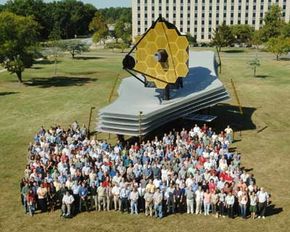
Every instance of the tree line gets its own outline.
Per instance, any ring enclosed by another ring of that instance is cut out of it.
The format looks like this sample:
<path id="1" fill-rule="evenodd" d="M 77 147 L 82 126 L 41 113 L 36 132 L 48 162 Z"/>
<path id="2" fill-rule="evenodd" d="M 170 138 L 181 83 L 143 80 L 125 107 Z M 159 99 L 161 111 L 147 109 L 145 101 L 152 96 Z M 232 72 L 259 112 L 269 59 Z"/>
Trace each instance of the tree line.
<path id="1" fill-rule="evenodd" d="M 131 8 L 118 8 L 96 9 L 96 7 L 91 4 L 83 3 L 82 1 L 72 0 L 66 0 L 49 2 L 45 2 L 42 0 L 8 0 L 4 5 L 0 5 L 0 12 L 8 11 L 21 16 L 30 16 L 39 24 L 38 33 L 38 38 L 43 41 L 48 39 L 51 32 L 56 28 L 60 30 L 61 39 L 68 39 L 73 38 L 76 36 L 85 36 L 90 34 L 89 25 L 97 11 L 102 15 L 106 23 L 116 23 L 118 19 L 122 18 L 125 22 L 131 23 Z"/>
<path id="2" fill-rule="evenodd" d="M 211 43 L 216 47 L 219 53 L 223 47 L 231 46 L 235 44 L 238 44 L 246 46 L 253 46 L 257 47 L 261 46 L 271 53 L 275 54 L 277 61 L 281 55 L 290 52 L 290 22 L 286 23 L 282 17 L 282 9 L 277 5 L 273 5 L 270 9 L 265 15 L 264 20 L 263 18 L 264 23 L 262 27 L 258 30 L 254 30 L 254 28 L 249 25 L 234 25 L 230 26 L 225 24 L 225 22 L 221 25 L 214 31 Z"/>
<path id="3" fill-rule="evenodd" d="M 97 9 L 92 4 L 86 4 L 80 1 L 74 0 L 69 0 L 55 1 L 47 3 L 42 0 L 8 0 L 4 5 L 0 5 L 0 64 L 10 72 L 16 74 L 20 82 L 22 82 L 22 73 L 24 69 L 32 66 L 34 57 L 38 52 L 40 45 L 46 46 L 50 47 L 50 51 L 54 57 L 55 63 L 60 49 L 69 51 L 73 59 L 76 54 L 87 50 L 87 46 L 79 40 L 71 40 L 59 41 L 62 39 L 68 39 L 86 36 L 93 34 L 97 37 L 96 33 L 99 26 L 95 24 L 96 18 L 100 19 L 102 25 L 105 25 L 103 35 L 109 35 L 108 24 L 117 24 L 121 18 L 122 25 L 131 25 L 131 8 L 119 8 Z M 114 36 L 125 36 L 119 32 Z"/>

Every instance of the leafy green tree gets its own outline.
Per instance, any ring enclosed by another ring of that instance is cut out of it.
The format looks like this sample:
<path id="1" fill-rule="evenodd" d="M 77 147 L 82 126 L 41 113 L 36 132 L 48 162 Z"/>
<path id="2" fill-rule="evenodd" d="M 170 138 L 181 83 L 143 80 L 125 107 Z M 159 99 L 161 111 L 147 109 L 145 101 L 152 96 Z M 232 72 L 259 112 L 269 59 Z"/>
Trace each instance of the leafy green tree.
<path id="1" fill-rule="evenodd" d="M 88 26 L 94 16 L 95 12 L 96 12 L 96 8 L 90 4 L 84 4 L 83 2 L 74 0 L 64 0 L 60 1 L 56 1 L 49 3 L 47 3 L 48 11 L 53 19 L 53 23 L 58 22 L 60 26 L 61 30 L 61 37 L 64 39 L 74 38 L 76 34 L 77 35 L 86 35 L 89 33 Z"/>
<path id="2" fill-rule="evenodd" d="M 57 71 L 57 64 L 58 58 L 60 55 L 62 51 L 61 36 L 61 32 L 59 23 L 56 23 L 53 28 L 48 38 L 49 39 L 47 43 L 46 44 L 48 48 L 48 54 L 53 57 L 54 65 L 54 75 L 56 75 Z"/>
<path id="3" fill-rule="evenodd" d="M 282 36 L 286 38 L 289 37 L 290 37 L 290 22 L 286 23 L 288 24 L 284 23 L 286 24 L 282 27 Z"/>
<path id="4" fill-rule="evenodd" d="M 235 38 L 235 42 L 239 44 L 243 44 L 250 45 L 251 43 L 254 31 L 254 29 L 252 26 L 244 24 L 239 24 L 231 26 L 232 33 L 234 38 Z"/>
<path id="5" fill-rule="evenodd" d="M 16 73 L 19 81 L 22 82 L 22 73 L 25 67 L 31 67 L 32 63 L 34 48 L 37 42 L 39 24 L 30 17 L 19 16 L 13 13 L 4 11 L 0 13 L 0 63 L 7 69 L 12 73 Z"/>
<path id="6" fill-rule="evenodd" d="M 253 72 L 254 77 L 256 77 L 256 73 L 257 67 L 261 66 L 260 65 L 260 61 L 257 56 L 252 60 L 250 60 L 249 64 L 251 68 L 252 68 L 254 73 Z"/>
<path id="7" fill-rule="evenodd" d="M 230 46 L 234 41 L 234 37 L 231 29 L 224 21 L 222 25 L 221 25 L 215 30 L 214 31 L 212 39 L 212 44 L 217 47 L 218 52 L 220 52 L 222 48 L 223 47 Z"/>
<path id="8" fill-rule="evenodd" d="M 274 38 L 270 38 L 268 42 L 266 44 L 266 49 L 270 52 L 274 54 L 275 54 L 277 62 L 282 54 L 287 54 L 290 50 L 290 38 L 276 37 L 272 37 Z"/>
<path id="9" fill-rule="evenodd" d="M 189 32 L 188 32 L 186 36 L 188 40 L 190 46 L 196 46 L 197 44 L 196 36 L 193 37 Z"/>
<path id="10" fill-rule="evenodd" d="M 132 23 L 132 9 L 130 8 L 123 8 L 119 7 L 115 8 L 111 7 L 111 8 L 100 9 L 98 10 L 106 20 L 107 25 L 108 24 L 114 24 L 120 19 L 128 23 Z"/>
<path id="11" fill-rule="evenodd" d="M 255 31 L 254 32 L 252 38 L 252 42 L 251 40 L 252 45 L 253 45 L 257 48 L 259 48 L 257 47 L 263 43 L 262 40 L 262 32 L 261 30 L 257 30 Z"/>
<path id="12" fill-rule="evenodd" d="M 64 50 L 69 52 L 71 55 L 73 59 L 74 59 L 77 54 L 82 54 L 80 53 L 85 52 L 89 50 L 89 49 L 88 45 L 84 43 L 80 40 L 69 40 L 67 41 L 63 41 L 62 46 Z"/>
<path id="13" fill-rule="evenodd" d="M 119 19 L 115 25 L 114 31 L 115 29 L 116 38 L 121 38 L 124 43 L 129 44 L 131 43 L 131 30 L 132 32 L 131 24 L 130 24 L 126 22 L 122 19 Z"/>
<path id="14" fill-rule="evenodd" d="M 109 31 L 107 26 L 105 22 L 105 20 L 101 13 L 97 11 L 95 14 L 95 15 L 89 25 L 89 30 L 93 32 L 94 32 L 93 37 L 93 42 L 97 43 L 98 42 L 103 41 L 104 44 L 105 42 L 105 40 L 108 35 Z"/>
<path id="15" fill-rule="evenodd" d="M 285 23 L 282 17 L 282 9 L 277 4 L 273 4 L 275 5 L 272 5 L 268 12 L 265 14 L 264 21 L 264 25 L 261 29 L 261 39 L 263 42 L 267 42 L 270 38 L 280 36 L 282 31 L 282 28 Z"/>
<path id="16" fill-rule="evenodd" d="M 16 74 L 19 81 L 20 82 L 22 82 L 22 72 L 24 71 L 25 67 L 23 62 L 19 55 L 16 56 L 12 58 L 14 59 L 9 59 L 8 57 L 5 61 L 4 59 L 3 65 L 7 70 L 9 72 L 12 74 Z"/>
<path id="17" fill-rule="evenodd" d="M 39 23 L 40 26 L 39 31 L 39 35 L 41 39 L 45 39 L 48 37 L 51 26 L 49 25 L 53 25 L 53 22 L 47 11 L 47 4 L 42 1 L 44 0 L 8 0 L 5 5 L 5 9 L 9 11 L 18 15 L 25 16 L 32 16 L 35 21 Z"/>

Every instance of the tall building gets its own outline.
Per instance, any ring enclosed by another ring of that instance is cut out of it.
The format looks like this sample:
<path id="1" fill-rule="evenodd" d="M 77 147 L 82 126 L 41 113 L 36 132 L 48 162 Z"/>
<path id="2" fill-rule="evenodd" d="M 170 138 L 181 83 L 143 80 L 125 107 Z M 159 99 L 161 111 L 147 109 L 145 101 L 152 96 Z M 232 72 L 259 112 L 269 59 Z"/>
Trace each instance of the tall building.
<path id="1" fill-rule="evenodd" d="M 209 42 L 211 38 L 214 29 L 225 21 L 227 25 L 246 24 L 253 26 L 256 30 L 263 26 L 263 18 L 265 14 L 273 4 L 278 4 L 281 8 L 283 17 L 287 23 L 290 19 L 290 0 L 132 0 L 132 14 L 133 38 L 138 35 L 142 35 L 160 15 L 177 26 L 181 33 L 189 33 L 193 36 L 195 36 L 198 42 Z"/>

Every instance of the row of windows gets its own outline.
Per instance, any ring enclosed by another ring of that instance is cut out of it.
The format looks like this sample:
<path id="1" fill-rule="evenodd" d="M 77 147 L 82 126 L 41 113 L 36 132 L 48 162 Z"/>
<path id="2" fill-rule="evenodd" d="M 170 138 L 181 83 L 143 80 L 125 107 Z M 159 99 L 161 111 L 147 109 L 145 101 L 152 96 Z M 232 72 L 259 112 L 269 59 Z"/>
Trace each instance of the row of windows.
<path id="1" fill-rule="evenodd" d="M 243 6 L 239 5 L 238 8 L 239 11 L 241 11 Z M 261 5 L 260 8 L 260 10 L 264 10 L 264 5 Z M 248 12 L 249 8 L 248 4 L 245 8 L 246 12 L 247 10 Z M 284 10 L 286 10 L 286 4 L 281 8 Z M 217 5 L 216 8 L 216 10 L 220 10 L 220 6 Z M 226 12 L 227 8 L 227 7 L 226 4 L 223 8 Z M 232 12 L 235 8 L 233 4 L 231 7 Z M 257 7 L 254 5 L 252 9 L 255 10 L 257 10 Z M 162 6 L 159 6 L 158 9 L 160 11 L 162 11 Z M 139 5 L 137 8 L 138 12 L 139 10 L 140 12 L 141 8 Z M 189 10 L 190 12 L 191 8 L 189 5 L 187 8 L 188 12 Z M 155 10 L 155 6 L 152 6 L 151 9 L 153 11 Z M 194 9 L 196 11 L 198 10 L 198 6 L 195 6 Z M 169 11 L 169 6 L 166 6 L 166 11 Z M 173 7 L 173 11 L 176 11 L 176 7 L 174 5 Z M 205 11 L 205 6 L 202 6 L 202 11 Z M 146 11 L 148 10 L 147 6 L 145 6 L 144 9 Z M 180 11 L 183 11 L 183 6 L 181 6 L 180 9 Z M 211 11 L 212 10 L 212 6 L 209 6 L 209 10 Z M 268 5 L 268 10 L 270 9 L 271 5 Z"/>
<path id="2" fill-rule="evenodd" d="M 258 21 L 253 19 L 251 25 L 255 25 L 257 21 L 258 23 L 259 21 L 259 25 L 261 25 L 263 24 L 263 20 L 262 19 Z M 193 27 L 197 27 L 199 21 L 195 20 L 193 25 L 195 26 Z M 215 23 L 215 25 L 219 25 L 222 21 L 220 20 L 216 20 Z M 205 21 L 203 20 L 200 21 L 201 26 L 203 26 L 205 25 Z M 231 25 L 235 24 L 233 19 L 229 20 L 230 24 Z M 210 21 L 209 19 L 208 24 L 210 27 L 213 23 L 213 21 L 211 20 Z M 141 28 L 141 22 L 139 21 L 137 22 L 138 28 Z M 149 22 L 145 21 L 144 24 L 146 29 Z M 249 21 L 245 19 L 244 24 L 249 24 Z M 241 24 L 241 20 L 237 20 L 237 24 Z M 187 21 L 187 25 L 189 28 L 190 24 L 190 21 Z M 181 20 L 180 22 L 180 26 L 183 26 L 183 22 Z M 176 21 L 173 21 L 173 24 L 176 24 Z M 154 22 L 155 21 L 152 21 L 152 25 Z"/>
<path id="3" fill-rule="evenodd" d="M 152 5 L 153 4 L 159 2 L 159 4 L 162 4 L 162 2 L 167 2 L 165 3 L 169 4 L 169 0 L 151 0 Z M 216 0 L 217 3 L 219 3 L 223 1 L 225 3 L 227 3 L 227 0 Z M 267 2 L 270 3 L 272 2 L 272 0 L 267 0 L 267 1 L 261 0 L 261 4 L 262 3 L 269 1 Z M 151 1 L 149 0 L 143 0 L 144 4 L 146 4 Z M 180 0 L 180 4 L 182 4 L 186 2 L 186 1 Z M 255 5 L 257 2 L 257 0 L 252 0 Z M 189 4 L 191 3 L 191 0 L 187 0 L 188 5 Z M 283 4 L 286 4 L 287 0 L 283 0 Z M 202 0 L 202 3 L 205 4 L 206 2 L 206 0 Z M 139 4 L 142 2 L 139 0 L 137 0 L 137 3 Z M 173 4 L 176 4 L 176 0 L 173 0 Z M 235 3 L 235 0 L 231 0 L 231 3 Z M 280 0 L 275 0 L 274 2 L 278 3 L 279 1 Z M 241 4 L 242 0 L 239 0 L 238 3 Z M 198 0 L 194 0 L 195 3 L 198 3 Z M 210 0 L 209 1 L 209 3 L 211 3 L 214 1 Z M 246 0 L 246 3 L 249 3 L 249 0 Z"/>
<path id="4" fill-rule="evenodd" d="M 216 18 L 219 18 L 221 14 L 225 18 L 227 18 L 228 15 L 230 18 L 234 18 L 235 16 L 233 12 L 232 12 L 229 14 L 225 12 L 225 13 L 222 14 L 218 13 L 215 14 Z M 254 12 L 252 14 L 253 19 L 259 16 L 261 17 L 259 18 L 263 18 L 265 13 L 261 12 L 258 14 Z M 213 16 L 212 15 L 212 13 L 207 13 L 209 14 L 202 13 L 201 16 L 202 19 L 208 16 L 210 20 Z M 242 16 L 243 15 L 239 12 L 238 11 L 237 17 L 239 20 Z M 245 18 L 247 18 L 249 17 L 249 13 L 247 12 L 245 13 L 244 14 Z M 154 13 L 150 15 L 154 20 L 157 15 L 156 15 Z M 171 15 L 174 19 L 178 16 L 175 13 Z M 179 15 L 180 19 L 183 19 L 185 15 L 181 14 Z M 149 14 L 145 13 L 144 16 L 145 19 L 147 19 Z M 286 13 L 284 11 L 282 14 L 282 17 L 285 17 L 286 15 Z M 194 18 L 198 18 L 198 14 L 196 13 L 195 12 L 194 17 Z M 189 19 L 193 15 L 187 14 L 187 18 Z M 165 18 L 169 18 L 169 14 L 167 13 L 166 12 Z M 142 18 L 141 17 L 141 14 L 138 14 L 138 19 Z M 181 22 L 182 24 L 182 21 Z"/>

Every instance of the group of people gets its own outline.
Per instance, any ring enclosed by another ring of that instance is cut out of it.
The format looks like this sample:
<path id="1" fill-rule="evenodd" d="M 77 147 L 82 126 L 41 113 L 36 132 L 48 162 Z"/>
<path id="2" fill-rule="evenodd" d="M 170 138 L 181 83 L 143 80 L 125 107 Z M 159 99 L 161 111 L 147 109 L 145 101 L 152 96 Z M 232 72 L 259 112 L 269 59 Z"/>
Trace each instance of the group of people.
<path id="1" fill-rule="evenodd" d="M 85 126 L 80 127 L 76 121 L 66 130 L 60 126 L 54 126 L 47 130 L 42 127 L 35 136 L 28 149 L 28 161 L 20 187 L 22 204 L 26 213 L 33 215 L 38 208 L 41 212 L 52 211 L 61 207 L 61 215 L 65 217 L 71 217 L 83 211 L 106 211 L 113 210 L 135 214 L 142 212 L 147 216 L 161 218 L 169 214 L 179 213 L 213 215 L 219 217 L 265 218 L 265 212 L 270 200 L 268 193 L 263 188 L 259 188 L 253 175 L 241 168 L 239 154 L 231 152 L 230 147 L 233 140 L 233 131 L 229 126 L 218 134 L 205 124 L 201 128 L 196 124 L 188 131 L 184 129 L 178 132 L 174 130 L 165 135 L 159 140 L 157 136 L 151 141 L 131 144 L 118 142 L 113 146 L 106 142 L 87 138 L 87 130 Z"/>

